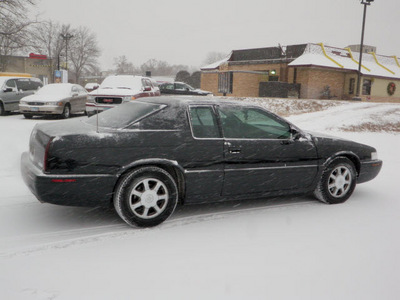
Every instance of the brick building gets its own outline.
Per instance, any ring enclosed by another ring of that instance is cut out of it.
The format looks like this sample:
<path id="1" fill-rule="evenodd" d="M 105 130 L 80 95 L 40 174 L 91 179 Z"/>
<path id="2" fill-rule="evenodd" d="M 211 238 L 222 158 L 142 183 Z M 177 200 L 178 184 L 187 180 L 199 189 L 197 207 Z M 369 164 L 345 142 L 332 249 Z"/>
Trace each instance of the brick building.
<path id="1" fill-rule="evenodd" d="M 284 48 L 280 47 L 240 50 L 235 50 L 223 60 L 202 68 L 201 88 L 212 92 L 216 95 L 222 95 L 244 97 L 254 97 L 275 95 L 275 89 L 290 90 L 285 96 L 296 96 L 307 99 L 352 99 L 356 94 L 359 52 L 353 52 L 348 48 L 340 48 L 309 43 L 311 44 L 293 45 Z M 361 99 L 366 100 L 400 102 L 400 65 L 397 57 L 378 55 L 372 52 L 363 55 L 360 85 L 361 89 Z"/>
<path id="2" fill-rule="evenodd" d="M 0 57 L 1 67 L 1 72 L 12 73 L 24 73 L 32 75 L 34 77 L 41 79 L 43 83 L 47 84 L 53 82 L 53 77 L 54 71 L 57 67 L 53 61 L 53 59 L 49 59 L 42 55 L 31 55 L 27 57 L 21 56 L 4 56 Z"/>

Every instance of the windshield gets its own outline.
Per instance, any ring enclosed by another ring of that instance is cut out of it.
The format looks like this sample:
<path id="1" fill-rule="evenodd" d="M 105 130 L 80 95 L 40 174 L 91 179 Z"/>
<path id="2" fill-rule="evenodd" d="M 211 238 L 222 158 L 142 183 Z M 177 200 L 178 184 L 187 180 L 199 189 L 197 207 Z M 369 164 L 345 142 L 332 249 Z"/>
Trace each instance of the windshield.
<path id="1" fill-rule="evenodd" d="M 59 95 L 57 96 L 68 95 L 69 97 L 71 90 L 72 86 L 69 84 L 50 84 L 42 87 L 36 94 L 39 95 Z"/>
<path id="2" fill-rule="evenodd" d="M 161 104 L 145 103 L 136 101 L 120 105 L 120 106 L 110 109 L 98 114 L 98 126 L 100 127 L 118 129 L 124 128 L 155 112 L 160 110 L 166 106 L 166 105 Z M 97 116 L 95 115 L 84 121 L 84 122 L 93 126 L 97 126 Z"/>
<path id="3" fill-rule="evenodd" d="M 101 89 L 126 89 L 139 90 L 143 87 L 142 86 L 141 78 L 132 76 L 111 76 L 104 79 L 104 80 L 100 86 Z"/>

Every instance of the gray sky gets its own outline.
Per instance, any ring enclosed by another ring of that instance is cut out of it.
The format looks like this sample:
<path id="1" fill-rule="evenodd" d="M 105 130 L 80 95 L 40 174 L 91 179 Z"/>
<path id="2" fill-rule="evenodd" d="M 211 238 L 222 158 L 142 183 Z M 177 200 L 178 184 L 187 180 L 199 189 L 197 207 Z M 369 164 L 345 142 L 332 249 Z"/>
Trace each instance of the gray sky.
<path id="1" fill-rule="evenodd" d="M 102 53 L 100 62 L 103 69 L 113 68 L 113 58 L 124 54 L 134 65 L 139 65 L 152 58 L 166 61 L 171 64 L 182 64 L 200 67 L 209 52 L 215 51 L 228 53 L 232 50 L 263 47 L 311 42 L 322 42 L 328 45 L 341 47 L 360 43 L 363 7 L 360 0 L 204 0 L 197 1 L 185 0 L 142 0 L 98 0 L 94 1 L 82 0 L 38 0 L 37 8 L 43 19 L 49 19 L 63 23 L 70 23 L 73 27 L 86 26 L 96 33 Z M 377 46 L 379 54 L 400 56 L 400 0 L 376 0 L 367 10 L 365 44 Z"/>

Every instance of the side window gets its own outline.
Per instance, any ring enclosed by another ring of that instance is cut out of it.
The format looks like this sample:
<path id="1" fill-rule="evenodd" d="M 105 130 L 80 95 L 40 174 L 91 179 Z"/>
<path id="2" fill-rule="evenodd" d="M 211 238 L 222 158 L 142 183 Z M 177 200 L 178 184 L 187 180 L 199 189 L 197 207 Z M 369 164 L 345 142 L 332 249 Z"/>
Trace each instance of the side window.
<path id="1" fill-rule="evenodd" d="M 33 88 L 30 84 L 30 80 L 27 78 L 21 78 L 16 80 L 18 90 L 26 91 L 33 90 Z"/>
<path id="2" fill-rule="evenodd" d="M 11 79 L 7 81 L 5 85 L 6 85 L 7 88 L 11 88 L 15 89 L 17 87 L 16 82 L 14 79 Z"/>
<path id="3" fill-rule="evenodd" d="M 78 93 L 78 88 L 75 86 L 73 86 L 71 91 L 73 92 L 71 93 Z"/>
<path id="4" fill-rule="evenodd" d="M 37 90 L 39 88 L 43 86 L 41 82 L 37 80 L 32 80 L 31 78 L 30 83 L 30 85 L 33 90 Z"/>
<path id="5" fill-rule="evenodd" d="M 224 137 L 229 138 L 256 139 L 285 139 L 290 138 L 290 126 L 284 121 L 277 118 L 273 115 L 261 110 L 255 108 L 237 107 L 219 107 L 219 113 L 221 120 Z"/>
<path id="6" fill-rule="evenodd" d="M 174 88 L 174 84 L 166 84 L 162 86 L 162 89 L 165 90 L 173 90 Z"/>
<path id="7" fill-rule="evenodd" d="M 185 91 L 187 89 L 185 85 L 180 83 L 175 83 L 175 89 L 178 90 Z"/>
<path id="8" fill-rule="evenodd" d="M 215 115 L 211 107 L 205 106 L 201 106 L 197 107 L 190 107 L 190 116 L 192 128 L 193 136 L 197 138 L 218 138 L 220 137 L 217 123 Z"/>

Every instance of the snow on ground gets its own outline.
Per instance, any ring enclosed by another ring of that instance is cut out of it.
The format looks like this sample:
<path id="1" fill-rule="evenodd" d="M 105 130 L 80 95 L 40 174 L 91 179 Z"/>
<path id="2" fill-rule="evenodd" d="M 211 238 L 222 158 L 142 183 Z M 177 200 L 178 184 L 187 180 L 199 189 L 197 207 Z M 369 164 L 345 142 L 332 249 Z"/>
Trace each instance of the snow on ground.
<path id="1" fill-rule="evenodd" d="M 400 292 L 399 280 L 400 276 L 400 202 L 398 194 L 400 134 L 384 132 L 343 132 L 343 126 L 360 125 L 366 121 L 399 123 L 399 105 L 345 102 L 328 105 L 328 109 L 312 113 L 293 115 L 287 118 L 303 129 L 323 132 L 375 146 L 384 164 L 381 174 L 373 181 L 359 185 L 350 199 L 344 204 L 328 205 L 315 201 L 312 197 L 304 196 L 179 207 L 172 217 L 159 227 L 150 229 L 131 229 L 113 211 L 102 209 L 62 207 L 39 203 L 24 185 L 19 173 L 19 159 L 22 152 L 27 150 L 30 132 L 36 122 L 56 122 L 42 119 L 26 120 L 21 115 L 12 115 L 0 118 L 0 299 L 273 299 L 398 299 Z"/>

